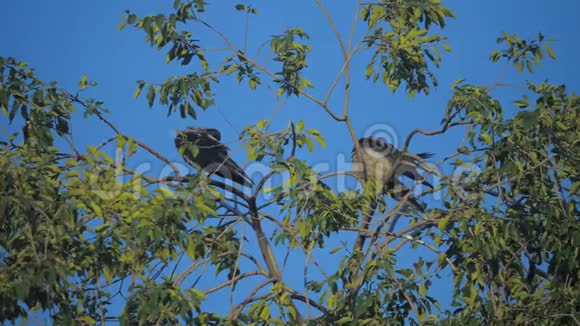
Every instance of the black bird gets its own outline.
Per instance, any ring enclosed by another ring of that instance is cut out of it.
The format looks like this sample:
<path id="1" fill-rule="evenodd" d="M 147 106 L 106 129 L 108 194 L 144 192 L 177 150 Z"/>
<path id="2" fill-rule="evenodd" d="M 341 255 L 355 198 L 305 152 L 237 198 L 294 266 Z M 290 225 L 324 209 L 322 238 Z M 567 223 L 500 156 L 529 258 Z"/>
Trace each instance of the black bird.
<path id="1" fill-rule="evenodd" d="M 399 199 L 404 196 L 410 191 L 398 178 L 400 174 L 416 181 L 420 181 L 424 185 L 433 188 L 433 186 L 428 182 L 418 173 L 417 168 L 421 167 L 421 159 L 431 158 L 434 154 L 425 152 L 416 154 L 408 153 L 404 155 L 391 144 L 381 138 L 369 137 L 359 138 L 359 144 L 362 154 L 363 160 L 360 159 L 356 151 L 356 145 L 353 149 L 352 153 L 353 171 L 359 180 L 364 181 L 365 177 L 374 179 L 380 181 L 383 186 L 383 192 L 392 194 L 395 199 Z M 411 196 L 406 200 L 419 211 L 424 211 L 423 205 L 419 204 L 416 199 Z M 392 171 L 394 164 L 400 158 L 396 173 L 391 175 Z M 392 178 L 388 178 L 390 174 Z"/>
<path id="2" fill-rule="evenodd" d="M 214 173 L 224 178 L 232 180 L 237 183 L 244 186 L 251 186 L 253 183 L 246 173 L 229 157 L 228 152 L 229 148 L 220 142 L 221 138 L 221 134 L 217 129 L 211 128 L 195 128 L 191 127 L 182 131 L 178 131 L 175 140 L 175 145 L 188 164 L 198 169 L 201 169 L 211 174 Z"/>

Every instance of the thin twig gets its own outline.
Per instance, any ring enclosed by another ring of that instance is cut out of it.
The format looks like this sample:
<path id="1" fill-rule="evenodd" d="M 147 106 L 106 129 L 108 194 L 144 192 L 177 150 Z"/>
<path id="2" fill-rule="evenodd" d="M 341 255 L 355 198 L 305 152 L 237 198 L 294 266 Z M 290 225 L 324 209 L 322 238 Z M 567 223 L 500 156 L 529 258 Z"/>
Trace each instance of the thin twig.
<path id="1" fill-rule="evenodd" d="M 269 76 L 275 81 L 277 82 L 286 84 L 286 82 L 268 69 L 258 63 L 250 58 L 244 53 L 238 50 L 229 39 L 227 36 L 206 22 L 198 19 L 199 22 L 211 30 L 223 39 L 231 50 L 238 56 Z M 305 97 L 311 100 L 322 107 L 334 120 L 339 121 L 344 121 L 344 118 L 337 115 L 330 109 L 327 105 L 317 98 L 301 89 L 297 89 L 298 92 Z"/>
<path id="2" fill-rule="evenodd" d="M 271 293 L 268 293 L 261 296 L 255 297 L 258 291 L 270 283 L 271 283 L 275 280 L 267 279 L 262 282 L 255 287 L 248 295 L 244 301 L 231 309 L 229 314 L 232 320 L 236 320 L 239 316 L 243 310 L 246 305 L 252 302 L 271 295 Z"/>
<path id="3" fill-rule="evenodd" d="M 207 261 L 209 260 L 207 259 L 203 259 L 205 260 L 199 260 L 192 263 L 183 273 L 178 276 L 174 282 L 174 283 L 178 288 L 180 285 L 188 275 L 189 275 L 202 264 Z"/>
<path id="4" fill-rule="evenodd" d="M 231 279 L 225 282 L 211 288 L 207 290 L 203 291 L 204 295 L 207 295 L 220 290 L 228 286 L 228 285 L 232 285 L 236 282 L 247 277 L 261 275 L 266 276 L 268 275 L 264 275 L 261 271 L 250 271 L 252 272 L 247 272 L 231 278 Z"/>

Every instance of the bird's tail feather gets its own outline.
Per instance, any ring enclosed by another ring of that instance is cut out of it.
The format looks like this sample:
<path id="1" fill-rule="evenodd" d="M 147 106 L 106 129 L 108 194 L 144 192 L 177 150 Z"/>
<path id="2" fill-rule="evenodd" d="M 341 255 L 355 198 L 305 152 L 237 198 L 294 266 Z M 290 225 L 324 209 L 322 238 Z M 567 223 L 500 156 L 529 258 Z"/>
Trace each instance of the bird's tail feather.
<path id="1" fill-rule="evenodd" d="M 240 167 L 232 160 L 228 158 L 224 164 L 226 171 L 224 172 L 228 173 L 230 178 L 235 182 L 241 185 L 251 187 L 253 183 L 250 177 L 246 174 L 244 170 Z"/>
<path id="2" fill-rule="evenodd" d="M 410 191 L 405 185 L 399 182 L 390 182 L 384 189 L 385 193 L 390 192 L 395 200 L 399 200 L 406 196 Z M 424 205 L 418 202 L 416 198 L 411 195 L 406 198 L 406 203 L 415 208 L 419 212 L 423 213 L 425 209 Z"/>
<path id="3" fill-rule="evenodd" d="M 417 156 L 422 157 L 420 158 L 426 159 L 430 158 L 434 156 L 434 153 L 428 152 L 421 152 L 423 153 L 418 153 Z"/>

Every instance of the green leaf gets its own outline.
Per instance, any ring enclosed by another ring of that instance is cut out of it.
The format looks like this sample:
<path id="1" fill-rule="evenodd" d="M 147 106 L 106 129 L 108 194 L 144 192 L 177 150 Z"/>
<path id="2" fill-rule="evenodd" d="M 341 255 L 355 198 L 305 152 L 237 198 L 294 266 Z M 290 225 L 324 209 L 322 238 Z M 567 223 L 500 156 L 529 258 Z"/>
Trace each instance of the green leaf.
<path id="1" fill-rule="evenodd" d="M 287 305 L 286 308 L 291 316 L 293 320 L 296 320 L 297 314 L 296 310 L 293 306 L 289 305 Z M 287 294 L 286 292 L 285 294 Z"/>
<path id="2" fill-rule="evenodd" d="M 256 124 L 256 128 L 260 130 L 263 130 L 266 125 L 267 124 L 269 120 L 265 119 L 263 119 L 257 122 L 259 123 Z"/>
<path id="3" fill-rule="evenodd" d="M 337 296 L 336 294 L 332 294 L 327 301 L 327 308 L 331 311 L 335 309 L 337 305 Z"/>
<path id="4" fill-rule="evenodd" d="M 105 280 L 108 283 L 112 282 L 114 276 L 114 272 L 111 267 L 107 266 L 104 266 L 103 268 L 103 272 Z"/>
<path id="5" fill-rule="evenodd" d="M 304 126 L 304 122 L 305 121 L 301 120 L 295 125 L 295 132 L 297 132 L 297 133 L 303 130 Z"/>
<path id="6" fill-rule="evenodd" d="M 486 133 L 480 135 L 482 140 L 485 144 L 490 144 L 492 143 L 492 139 L 491 135 L 490 135 Z"/>
<path id="7" fill-rule="evenodd" d="M 524 65 L 523 61 L 519 60 L 520 61 L 514 61 L 514 66 L 517 68 L 518 72 L 522 73 L 524 69 Z"/>
<path id="8" fill-rule="evenodd" d="M 78 86 L 81 90 L 85 90 L 88 84 L 88 80 L 86 75 L 83 75 L 81 79 L 78 84 Z"/>
<path id="9" fill-rule="evenodd" d="M 524 111 L 526 112 L 521 112 L 516 115 L 517 119 L 521 122 L 521 126 L 525 128 L 532 128 L 537 125 L 538 121 L 539 120 L 541 116 L 541 112 L 537 111 Z"/>
<path id="10" fill-rule="evenodd" d="M 447 264 L 446 258 L 447 260 L 447 255 L 444 253 L 443 253 L 439 255 L 438 260 L 438 265 L 441 267 L 446 266 Z"/>
<path id="11" fill-rule="evenodd" d="M 307 145 L 309 153 L 310 151 L 311 153 L 314 149 L 314 145 L 312 141 L 307 137 L 304 137 L 304 141 Z"/>
<path id="12" fill-rule="evenodd" d="M 440 218 L 437 225 L 439 230 L 444 231 L 447 224 L 450 218 L 448 217 L 450 216 L 445 216 L 447 217 Z"/>
<path id="13" fill-rule="evenodd" d="M 155 189 L 160 192 L 160 195 L 165 198 L 175 198 L 175 193 L 169 189 L 164 186 L 162 186 Z"/>
<path id="14" fill-rule="evenodd" d="M 260 313 L 259 317 L 260 319 L 265 321 L 269 320 L 270 316 L 270 307 L 269 305 L 265 305 Z"/>
<path id="15" fill-rule="evenodd" d="M 191 288 L 187 290 L 192 293 L 191 294 L 197 298 L 201 300 L 205 300 L 206 299 L 206 295 L 201 291 L 195 288 Z"/>
<path id="16" fill-rule="evenodd" d="M 365 77 L 368 79 L 374 73 L 375 69 L 375 68 L 374 64 L 370 63 L 372 64 L 367 65 L 365 72 Z"/>
<path id="17" fill-rule="evenodd" d="M 91 210 L 94 212 L 97 217 L 103 217 L 103 212 L 101 208 L 98 204 L 94 202 L 90 202 L 89 207 L 90 205 Z"/>
<path id="18" fill-rule="evenodd" d="M 187 241 L 187 256 L 189 256 L 189 258 L 193 260 L 197 259 L 197 256 L 195 250 L 196 245 L 193 239 L 191 238 L 190 237 Z"/>
<path id="19" fill-rule="evenodd" d="M 425 297 L 427 293 L 427 289 L 424 283 L 420 284 L 418 292 L 418 293 L 421 298 L 425 298 Z"/>
<path id="20" fill-rule="evenodd" d="M 119 134 L 118 136 L 117 134 L 117 149 L 118 149 L 122 150 L 125 145 L 127 142 L 127 141 L 123 135 Z"/>
<path id="21" fill-rule="evenodd" d="M 249 79 L 249 87 L 253 90 L 257 89 L 256 88 L 257 83 L 255 79 Z"/>
<path id="22" fill-rule="evenodd" d="M 149 107 L 151 107 L 153 106 L 156 95 L 156 90 L 154 86 L 150 85 L 146 96 Z"/>
<path id="23" fill-rule="evenodd" d="M 330 252 L 330 254 L 334 254 L 342 250 L 344 248 L 340 247 L 337 247 L 333 248 Z"/>
<path id="24" fill-rule="evenodd" d="M 544 48 L 550 57 L 550 58 L 555 59 L 557 58 L 555 53 L 551 47 L 547 45 L 544 45 Z"/>
<path id="25" fill-rule="evenodd" d="M 531 61 L 527 60 L 526 63 L 526 67 L 529 72 L 534 72 L 534 69 L 532 64 Z"/>
<path id="26" fill-rule="evenodd" d="M 129 14 L 127 18 L 127 23 L 131 25 L 135 23 L 137 19 L 137 16 L 134 14 Z"/>
<path id="27" fill-rule="evenodd" d="M 520 108 L 525 108 L 529 106 L 529 104 L 527 100 L 516 100 L 515 103 L 516 106 Z"/>
<path id="28" fill-rule="evenodd" d="M 129 157 L 131 156 L 137 151 L 138 145 L 131 137 L 127 137 L 127 149 L 126 156 Z"/>
<path id="29" fill-rule="evenodd" d="M 338 324 L 336 325 L 341 325 L 352 322 L 354 320 L 350 317 L 346 316 L 341 318 L 336 322 Z"/>
<path id="30" fill-rule="evenodd" d="M 326 148 L 326 143 L 324 139 L 321 135 L 319 131 L 315 129 L 311 128 L 309 130 L 308 128 L 308 133 L 310 133 L 316 141 L 320 144 L 322 148 Z"/>
<path id="31" fill-rule="evenodd" d="M 571 187 L 569 191 L 570 196 L 574 196 L 578 195 L 580 188 L 580 182 L 575 182 Z"/>

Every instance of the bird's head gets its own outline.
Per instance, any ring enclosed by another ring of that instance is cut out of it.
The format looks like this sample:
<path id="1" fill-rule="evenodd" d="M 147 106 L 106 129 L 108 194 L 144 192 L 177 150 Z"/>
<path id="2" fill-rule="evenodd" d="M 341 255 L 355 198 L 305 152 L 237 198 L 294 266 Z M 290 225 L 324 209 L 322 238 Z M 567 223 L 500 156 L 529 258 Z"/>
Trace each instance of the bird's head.
<path id="1" fill-rule="evenodd" d="M 179 139 L 192 138 L 190 137 L 197 138 L 207 136 L 213 138 L 217 141 L 221 141 L 221 134 L 217 129 L 213 128 L 188 127 L 184 130 L 178 130 L 176 133 L 176 140 Z"/>
<path id="2" fill-rule="evenodd" d="M 359 139 L 359 145 L 362 150 L 369 150 L 378 153 L 382 154 L 384 156 L 393 156 L 398 152 L 396 148 L 391 144 L 386 141 L 382 138 L 374 137 L 364 137 Z M 353 151 L 354 153 L 354 148 Z"/>

